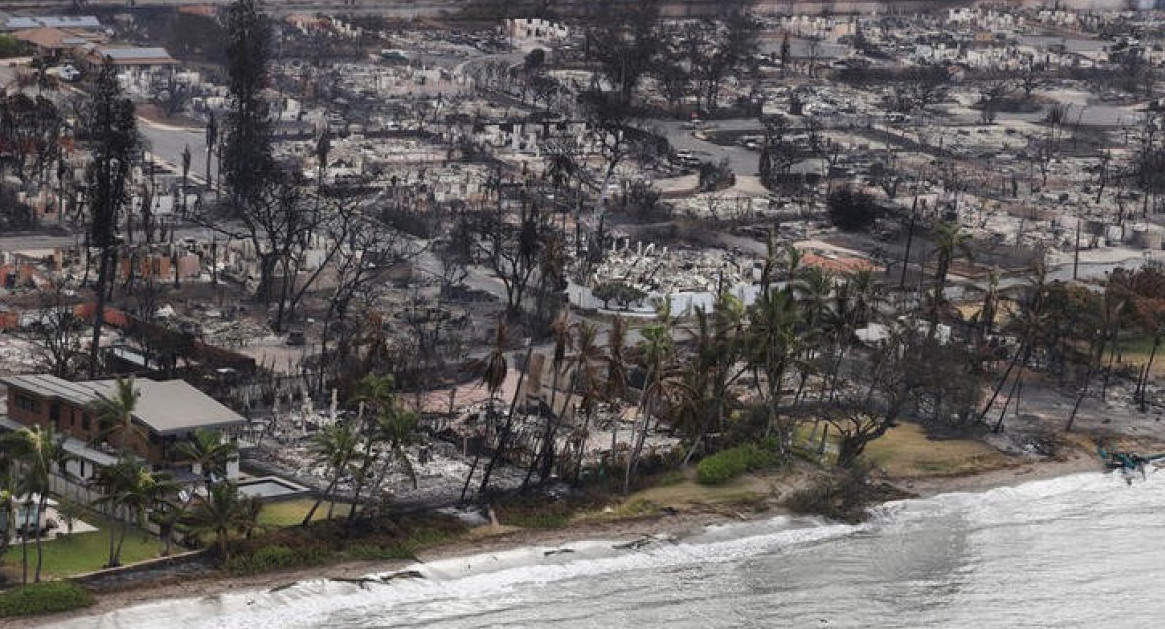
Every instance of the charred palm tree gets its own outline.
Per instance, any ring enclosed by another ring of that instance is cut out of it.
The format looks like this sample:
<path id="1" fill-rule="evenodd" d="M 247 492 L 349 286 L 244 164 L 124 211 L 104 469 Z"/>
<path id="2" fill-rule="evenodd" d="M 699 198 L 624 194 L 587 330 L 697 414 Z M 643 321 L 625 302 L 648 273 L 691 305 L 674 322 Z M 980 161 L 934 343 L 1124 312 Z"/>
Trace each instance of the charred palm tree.
<path id="1" fill-rule="evenodd" d="M 508 329 L 503 317 L 498 322 L 494 344 L 486 358 L 476 363 L 480 378 L 480 382 L 486 387 L 489 394 L 489 399 L 486 410 L 487 420 L 486 437 L 489 438 L 490 428 L 495 422 L 496 414 L 495 400 L 505 380 L 508 370 L 508 363 L 506 355 L 506 347 L 508 343 Z M 480 446 L 475 455 L 463 486 L 460 499 L 464 501 L 467 495 L 469 486 L 480 462 L 481 454 Z"/>

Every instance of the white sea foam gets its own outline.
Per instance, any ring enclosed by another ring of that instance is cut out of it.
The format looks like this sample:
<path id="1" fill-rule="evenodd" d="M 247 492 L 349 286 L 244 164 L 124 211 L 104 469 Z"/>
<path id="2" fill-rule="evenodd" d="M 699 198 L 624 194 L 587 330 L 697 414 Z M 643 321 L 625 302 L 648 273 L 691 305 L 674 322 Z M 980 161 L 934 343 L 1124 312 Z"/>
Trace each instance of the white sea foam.
<path id="1" fill-rule="evenodd" d="M 949 494 L 882 505 L 869 524 L 853 526 L 789 517 L 712 527 L 694 537 L 676 542 L 659 539 L 635 548 L 621 548 L 609 541 L 576 542 L 559 548 L 528 547 L 409 566 L 424 577 L 365 585 L 311 580 L 276 591 L 234 592 L 210 598 L 150 604 L 56 625 L 68 629 L 244 628 L 497 627 L 603 627 L 644 626 L 692 627 L 813 626 L 800 621 L 819 618 L 832 627 L 1001 627 L 1084 626 L 1114 612 L 1141 623 L 1165 612 L 1165 603 L 1129 587 L 1130 573 L 1141 583 L 1165 578 L 1164 478 L 1128 485 L 1118 475 L 1084 474 L 976 493 Z"/>

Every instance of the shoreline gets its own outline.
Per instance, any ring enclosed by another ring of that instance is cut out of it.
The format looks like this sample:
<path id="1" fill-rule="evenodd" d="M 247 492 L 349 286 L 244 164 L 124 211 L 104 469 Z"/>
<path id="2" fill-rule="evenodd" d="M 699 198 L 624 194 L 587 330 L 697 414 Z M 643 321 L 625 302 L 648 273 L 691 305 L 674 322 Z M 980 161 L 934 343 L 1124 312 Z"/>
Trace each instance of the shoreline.
<path id="1" fill-rule="evenodd" d="M 533 546 L 555 547 L 570 543 L 599 540 L 619 543 L 656 535 L 669 535 L 680 539 L 697 534 L 712 525 L 770 518 L 790 514 L 787 509 L 774 505 L 766 511 L 742 513 L 726 508 L 698 507 L 672 515 L 657 515 L 608 521 L 583 522 L 556 529 L 529 529 L 485 526 L 474 529 L 466 537 L 419 552 L 414 560 L 357 561 L 253 575 L 161 579 L 142 586 L 96 593 L 97 602 L 89 607 L 50 615 L 6 619 L 5 626 L 14 629 L 28 629 L 79 618 L 94 617 L 126 607 L 161 602 L 166 600 L 209 597 L 232 591 L 269 589 L 305 580 L 358 578 L 369 574 L 398 571 L 413 564 Z M 1100 473 L 1095 458 L 1077 452 L 1065 460 L 1029 462 L 965 476 L 923 477 L 885 480 L 890 484 L 923 499 L 946 493 L 978 493 L 994 489 L 1088 472 Z"/>

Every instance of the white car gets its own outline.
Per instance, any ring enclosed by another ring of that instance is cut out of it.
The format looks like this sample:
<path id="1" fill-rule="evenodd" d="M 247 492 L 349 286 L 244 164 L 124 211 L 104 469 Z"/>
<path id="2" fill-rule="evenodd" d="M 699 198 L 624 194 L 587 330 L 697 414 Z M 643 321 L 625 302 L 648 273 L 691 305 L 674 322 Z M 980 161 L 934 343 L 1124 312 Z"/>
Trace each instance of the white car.
<path id="1" fill-rule="evenodd" d="M 62 80 L 69 82 L 74 82 L 80 78 L 81 74 L 73 65 L 64 65 L 58 69 L 58 74 Z"/>

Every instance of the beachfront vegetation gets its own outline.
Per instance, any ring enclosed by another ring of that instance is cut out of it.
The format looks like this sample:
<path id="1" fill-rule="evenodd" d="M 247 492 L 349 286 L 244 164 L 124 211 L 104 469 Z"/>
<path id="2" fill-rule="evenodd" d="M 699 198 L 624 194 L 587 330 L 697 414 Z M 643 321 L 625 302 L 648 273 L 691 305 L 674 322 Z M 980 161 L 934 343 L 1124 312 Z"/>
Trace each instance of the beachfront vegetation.
<path id="1" fill-rule="evenodd" d="M 264 504 L 257 498 L 240 495 L 237 484 L 230 482 L 222 482 L 209 486 L 207 494 L 197 496 L 191 508 L 183 517 L 181 521 L 195 535 L 205 538 L 212 538 L 215 552 L 221 562 L 227 563 L 230 559 L 232 538 L 238 536 L 249 537 L 259 524 L 259 518 Z"/>
<path id="2" fill-rule="evenodd" d="M 775 453 L 776 449 L 773 445 L 746 444 L 718 452 L 701 460 L 697 466 L 697 477 L 700 483 L 708 485 L 721 485 L 747 472 L 769 469 L 778 465 L 779 461 Z"/>
<path id="3" fill-rule="evenodd" d="M 309 526 L 291 526 L 260 533 L 248 539 L 237 539 L 231 542 L 233 550 L 222 564 L 223 568 L 233 573 L 248 574 L 349 561 L 366 560 L 411 559 L 421 550 L 459 538 L 467 532 L 465 526 L 450 518 L 435 516 L 407 516 L 391 520 L 362 521 L 364 525 L 354 532 L 347 528 L 345 521 L 339 518 L 314 522 Z"/>
<path id="4" fill-rule="evenodd" d="M 50 581 L 25 585 L 6 591 L 0 592 L 0 618 L 36 615 L 73 610 L 89 606 L 95 602 L 93 595 L 86 589 L 69 581 Z"/>

